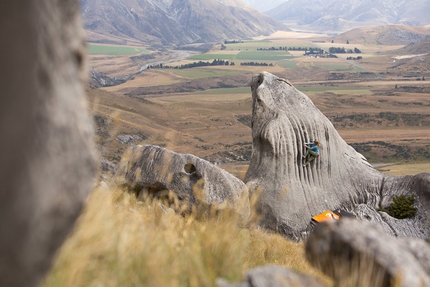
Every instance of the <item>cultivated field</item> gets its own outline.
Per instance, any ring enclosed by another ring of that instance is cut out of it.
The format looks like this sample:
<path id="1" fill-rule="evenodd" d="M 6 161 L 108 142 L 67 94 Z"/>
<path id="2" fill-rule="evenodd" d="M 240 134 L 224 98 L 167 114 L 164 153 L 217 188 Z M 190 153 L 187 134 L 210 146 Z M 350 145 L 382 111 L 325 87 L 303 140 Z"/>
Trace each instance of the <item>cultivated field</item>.
<path id="1" fill-rule="evenodd" d="M 146 49 L 141 47 L 126 46 L 118 45 L 114 45 L 94 44 L 89 44 L 88 47 L 88 54 L 93 55 L 113 55 L 117 56 L 128 55 L 132 55 L 144 53 L 149 53 L 149 50 Z"/>
<path id="2" fill-rule="evenodd" d="M 103 120 L 98 132 L 102 153 L 107 159 L 117 162 L 127 145 L 116 140 L 118 135 L 145 135 L 128 144 L 156 144 L 168 147 L 178 152 L 191 153 L 221 164 L 240 165 L 247 162 L 251 153 L 251 132 L 250 128 L 251 94 L 248 83 L 253 75 L 262 71 L 267 71 L 288 79 L 301 91 L 308 95 L 316 105 L 332 122 L 346 142 L 352 145 L 372 162 L 413 162 L 430 160 L 430 146 L 426 143 L 430 138 L 430 113 L 429 75 L 418 71 L 414 74 L 400 69 L 391 69 L 394 62 L 392 51 L 403 46 L 373 44 L 349 40 L 349 44 L 321 40 L 322 35 L 289 32 L 275 34 L 270 37 L 228 44 L 221 51 L 221 44 L 217 44 L 208 52 L 166 62 L 171 67 L 202 61 L 212 62 L 215 58 L 235 63 L 235 65 L 198 67 L 185 69 L 165 68 L 150 69 L 134 75 L 131 79 L 120 85 L 90 91 L 90 100 L 94 102 L 93 109 Z M 292 48 L 317 47 L 327 49 L 333 46 L 349 49 L 360 48 L 362 54 L 337 54 L 338 58 L 314 58 L 303 55 L 304 51 L 278 50 L 284 47 Z M 127 56 L 109 58 L 113 65 L 104 65 L 105 71 L 114 70 L 113 75 L 117 76 L 127 70 L 120 63 L 127 63 L 136 70 L 136 65 L 131 64 Z M 244 62 L 267 63 L 271 66 L 242 66 Z M 362 61 L 346 60 L 347 56 L 362 56 Z M 103 67 L 102 62 L 94 61 Z M 149 52 L 156 55 L 160 52 Z"/>

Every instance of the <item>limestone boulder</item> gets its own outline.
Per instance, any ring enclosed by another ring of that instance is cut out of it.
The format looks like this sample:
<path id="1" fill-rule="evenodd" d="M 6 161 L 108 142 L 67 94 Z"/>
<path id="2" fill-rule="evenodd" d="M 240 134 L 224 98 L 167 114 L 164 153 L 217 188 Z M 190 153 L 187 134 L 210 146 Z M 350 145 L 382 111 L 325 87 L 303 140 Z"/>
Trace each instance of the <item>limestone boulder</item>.
<path id="1" fill-rule="evenodd" d="M 37 286 L 49 268 L 54 254 L 72 229 L 81 210 L 85 199 L 92 187 L 96 169 L 96 158 L 94 145 L 92 120 L 89 116 L 84 89 L 86 78 L 86 42 L 80 17 L 79 0 L 19 0 L 17 1 L 2 1 L 0 5 L 0 32 L 3 43 L 0 47 L 0 84 L 2 91 L 0 110 L 0 148 L 1 152 L 0 169 L 0 178 L 2 185 L 0 192 L 0 286 Z"/>
<path id="2" fill-rule="evenodd" d="M 367 221 L 361 221 L 353 219 L 345 219 L 334 222 L 329 222 L 318 225 L 309 237 L 306 243 L 306 257 L 310 263 L 334 279 L 336 286 L 406 286 L 410 287 L 419 286 L 430 286 L 429 259 L 430 245 L 421 239 L 402 239 L 394 237 L 386 233 L 378 226 Z"/>
<path id="3" fill-rule="evenodd" d="M 179 154 L 161 147 L 149 145 L 142 146 L 138 145 L 130 148 L 123 157 L 114 181 L 119 186 L 125 187 L 130 191 L 135 193 L 140 198 L 150 196 L 160 198 L 171 195 L 173 201 L 177 201 L 182 209 L 185 205 L 184 212 L 194 207 L 206 209 L 210 207 L 217 209 L 230 209 L 237 212 L 243 220 L 247 219 L 250 213 L 248 190 L 243 182 L 227 172 L 207 161 L 190 154 Z"/>
<path id="4" fill-rule="evenodd" d="M 261 214 L 260 225 L 297 240 L 307 237 L 312 228 L 311 217 L 329 209 L 343 208 L 352 212 L 361 204 L 368 206 L 371 213 L 377 220 L 376 224 L 383 224 L 397 236 L 427 237 L 429 233 L 426 223 L 429 219 L 430 201 L 430 174 L 426 173 L 414 176 L 395 177 L 382 174 L 376 170 L 369 164 L 364 156 L 357 152 L 342 139 L 332 124 L 312 102 L 306 95 L 298 90 L 286 80 L 269 73 L 264 72 L 253 77 L 251 82 L 252 96 L 252 128 L 253 148 L 249 167 L 244 180 L 249 189 L 250 195 L 258 198 L 256 209 Z M 415 195 L 418 211 L 413 220 L 413 227 L 408 226 L 410 221 L 393 220 L 385 214 L 379 214 L 379 207 L 387 208 L 392 201 L 393 197 L 400 194 Z M 306 151 L 304 144 L 317 139 L 320 143 L 320 156 L 304 168 L 302 157 Z M 363 217 L 369 216 L 363 212 L 359 215 Z"/>

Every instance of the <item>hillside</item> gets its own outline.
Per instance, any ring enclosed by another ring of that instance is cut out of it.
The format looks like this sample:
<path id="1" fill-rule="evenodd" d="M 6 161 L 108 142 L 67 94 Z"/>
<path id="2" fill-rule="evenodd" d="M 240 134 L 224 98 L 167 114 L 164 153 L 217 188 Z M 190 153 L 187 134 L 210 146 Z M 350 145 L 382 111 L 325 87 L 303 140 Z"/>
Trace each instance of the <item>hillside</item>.
<path id="1" fill-rule="evenodd" d="M 417 27 L 402 25 L 386 25 L 382 26 L 376 26 L 356 28 L 325 40 L 333 41 L 337 43 L 345 43 L 347 40 L 352 43 L 359 43 L 365 45 L 407 45 L 407 44 L 420 42 L 430 36 L 430 27 Z"/>
<path id="2" fill-rule="evenodd" d="M 404 71 L 410 72 L 410 75 L 417 75 L 430 72 L 430 52 L 429 54 L 430 37 L 415 43 L 411 43 L 400 49 L 392 51 L 391 54 L 395 60 L 394 64 L 387 70 L 391 71 L 401 69 Z M 422 91 L 423 92 L 428 93 L 430 90 Z"/>
<path id="3" fill-rule="evenodd" d="M 304 2 L 300 0 L 290 0 L 266 13 L 276 19 L 301 26 L 307 26 L 313 30 L 324 31 L 345 31 L 357 27 L 373 25 L 400 24 L 415 26 L 421 26 L 430 24 L 430 19 L 427 14 L 430 8 L 430 0 L 399 1 L 395 0 L 345 0 L 329 0 L 325 1 L 319 0 L 311 0 Z"/>
<path id="4" fill-rule="evenodd" d="M 430 40 L 430 36 L 428 36 L 428 37 L 420 41 L 414 43 L 410 43 L 403 48 L 396 51 L 396 53 L 401 54 L 399 55 L 410 54 L 428 54 L 430 51 L 429 52 Z"/>
<path id="5" fill-rule="evenodd" d="M 240 39 L 263 35 L 268 35 L 278 30 L 288 30 L 284 25 L 257 11 L 238 0 L 166 0 L 162 1 L 146 0 L 81 0 L 84 23 L 84 27 L 87 31 L 89 41 L 96 42 L 127 44 L 137 41 L 141 43 L 153 46 L 163 46 L 180 45 L 192 43 L 217 42 L 226 39 Z"/>

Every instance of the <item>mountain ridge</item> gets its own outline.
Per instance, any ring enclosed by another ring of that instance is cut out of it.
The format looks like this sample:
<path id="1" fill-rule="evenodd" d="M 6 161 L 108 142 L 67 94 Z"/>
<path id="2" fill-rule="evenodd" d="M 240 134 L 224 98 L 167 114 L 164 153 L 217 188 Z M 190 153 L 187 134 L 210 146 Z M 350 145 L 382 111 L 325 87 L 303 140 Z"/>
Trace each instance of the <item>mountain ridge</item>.
<path id="1" fill-rule="evenodd" d="M 393 0 L 324 0 L 310 0 L 303 2 L 300 0 L 290 0 L 265 13 L 276 19 L 282 21 L 288 21 L 289 24 L 293 23 L 299 26 L 307 26 L 312 29 L 318 31 L 326 31 L 335 32 L 344 31 L 363 26 L 370 26 L 394 24 L 403 24 L 413 26 L 422 26 L 430 24 L 430 19 L 427 15 L 430 10 L 430 0 L 415 0 L 409 1 L 403 0 L 399 1 Z"/>
<path id="2" fill-rule="evenodd" d="M 158 1 L 148 0 L 81 0 L 82 13 L 84 21 L 84 27 L 88 32 L 90 42 L 105 42 L 118 43 L 130 41 L 136 41 L 153 46 L 183 45 L 193 43 L 218 42 L 227 39 L 240 39 L 271 34 L 278 30 L 289 30 L 286 26 L 255 10 L 251 7 L 238 0 L 162 0 Z"/>

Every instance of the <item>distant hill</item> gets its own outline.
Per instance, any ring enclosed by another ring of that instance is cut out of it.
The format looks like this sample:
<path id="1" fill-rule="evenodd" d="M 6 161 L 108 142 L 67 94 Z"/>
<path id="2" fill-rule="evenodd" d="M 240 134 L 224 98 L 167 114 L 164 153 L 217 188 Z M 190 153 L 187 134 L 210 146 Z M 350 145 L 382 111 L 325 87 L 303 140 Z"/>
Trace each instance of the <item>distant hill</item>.
<path id="1" fill-rule="evenodd" d="M 430 36 L 430 26 L 424 27 L 415 27 L 403 25 L 385 25 L 383 26 L 376 26 L 356 28 L 331 38 L 324 38 L 329 41 L 332 40 L 337 43 L 345 43 L 347 40 L 351 43 L 384 45 L 405 45 L 422 41 Z"/>
<path id="2" fill-rule="evenodd" d="M 84 22 L 84 27 L 88 33 L 89 41 L 111 43 L 124 43 L 139 42 L 155 46 L 178 45 L 193 43 L 215 42 L 227 39 L 240 39 L 263 35 L 268 35 L 278 30 L 289 30 L 284 25 L 257 11 L 239 0 L 81 0 L 82 11 Z"/>
<path id="3" fill-rule="evenodd" d="M 430 0 L 330 0 L 290 0 L 267 12 L 267 14 L 278 20 L 287 21 L 289 25 L 293 23 L 300 26 L 307 26 L 315 30 L 329 32 L 350 30 L 355 27 L 394 24 L 402 24 L 414 26 L 422 26 L 430 24 L 430 18 L 428 14 L 430 10 Z"/>
<path id="4" fill-rule="evenodd" d="M 405 47 L 395 51 L 398 53 L 401 54 L 416 54 L 414 55 L 423 54 L 430 54 L 430 37 L 427 37 L 426 39 L 419 41 L 415 43 L 411 43 L 405 46 Z"/>

